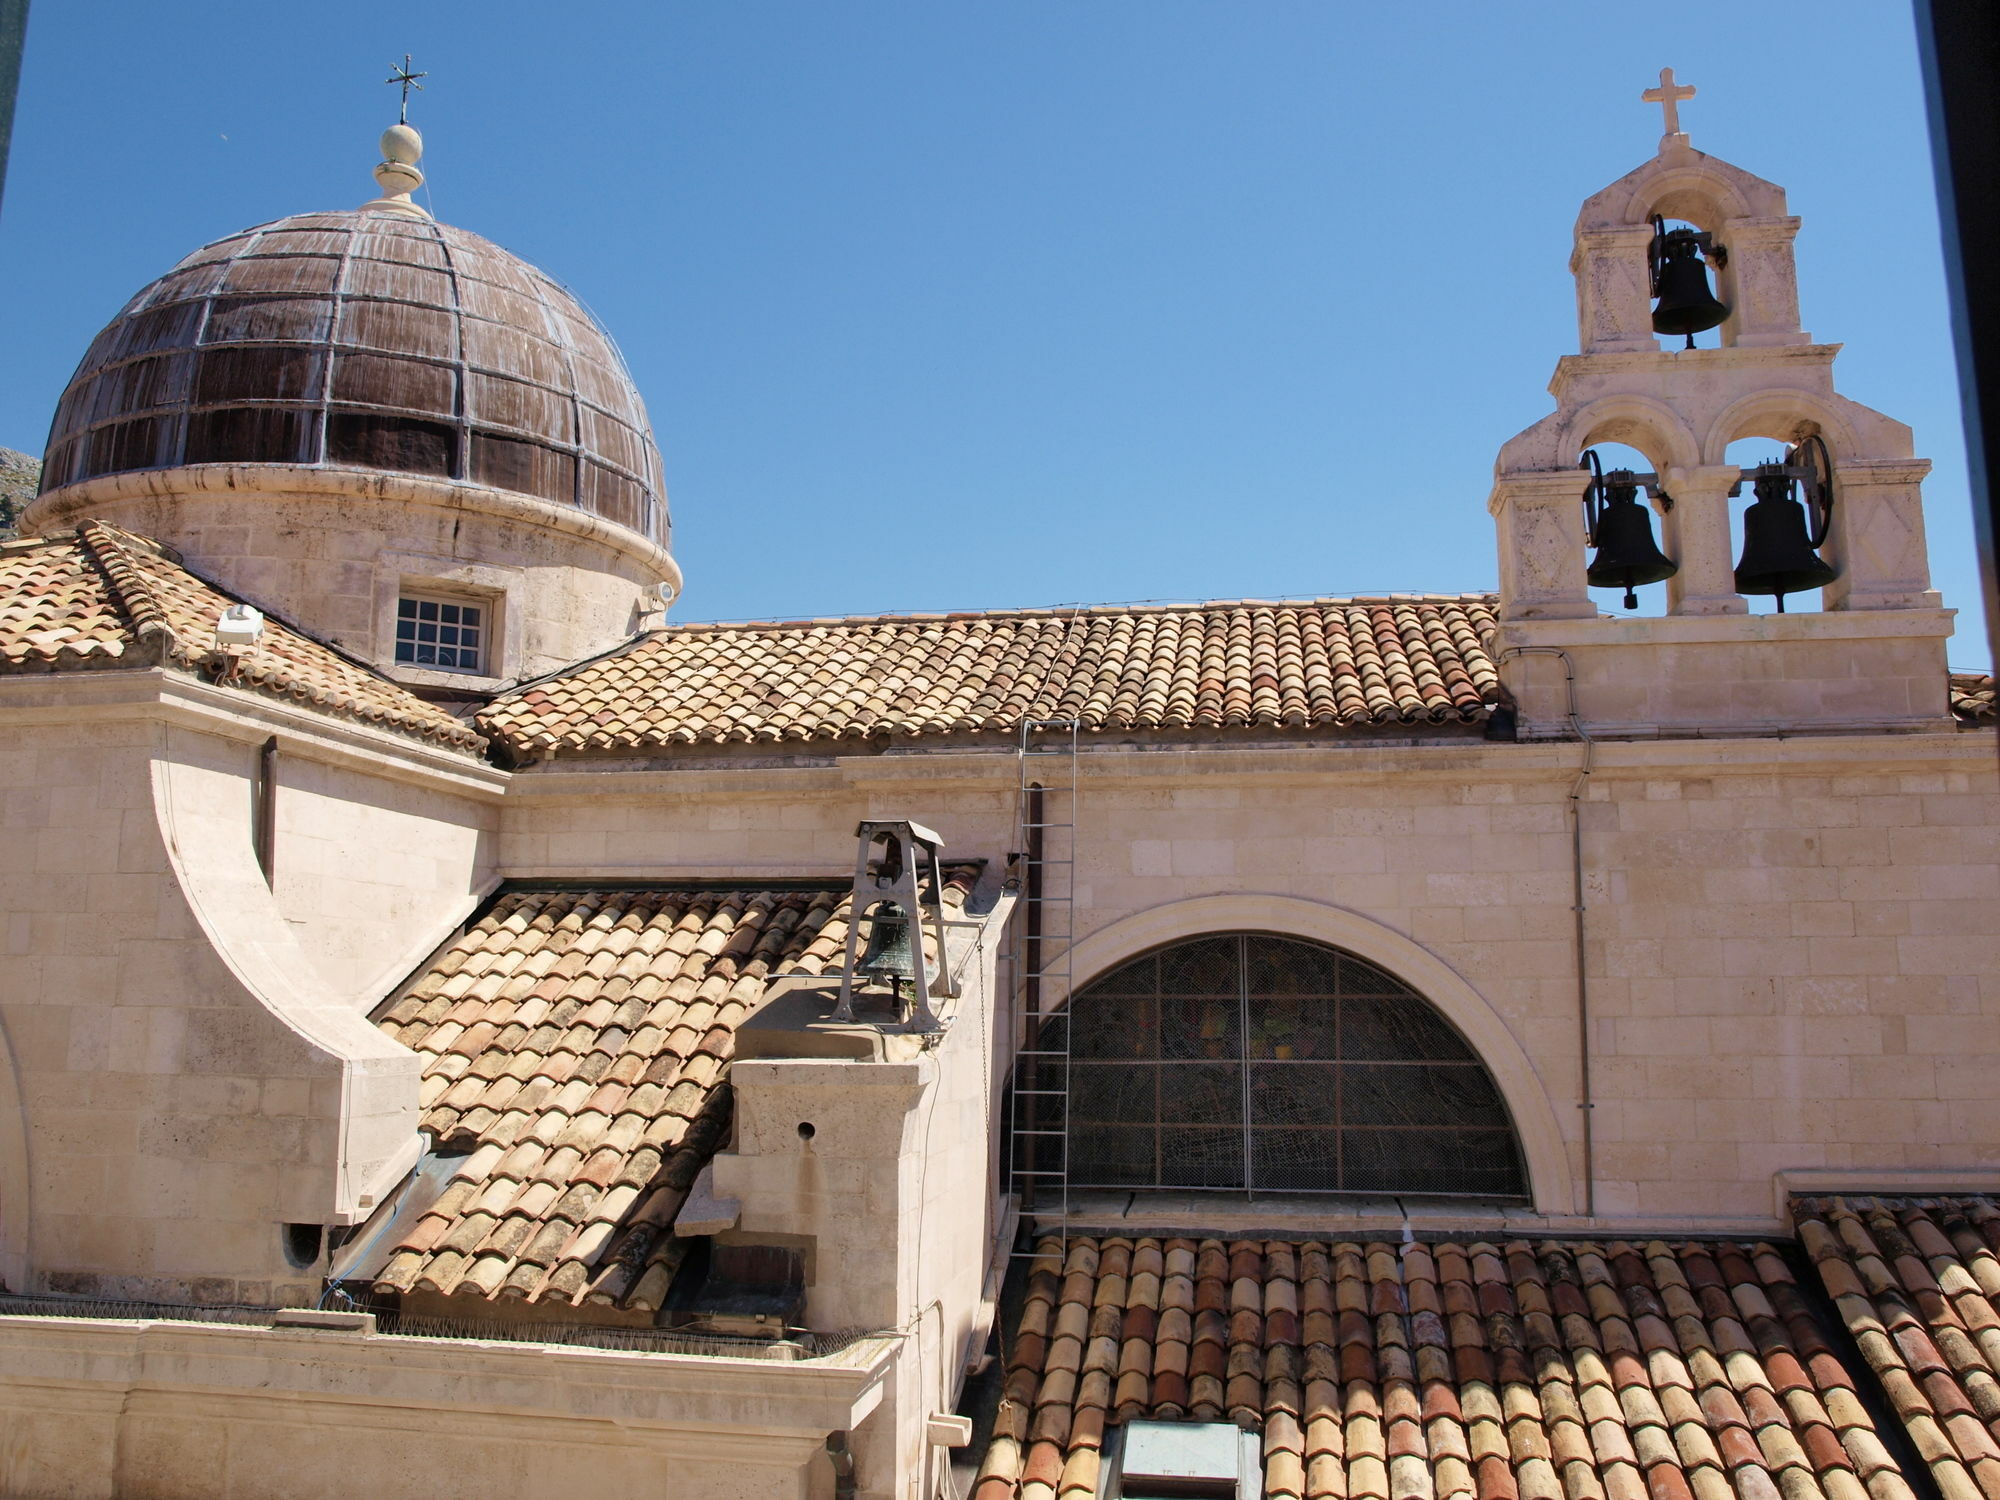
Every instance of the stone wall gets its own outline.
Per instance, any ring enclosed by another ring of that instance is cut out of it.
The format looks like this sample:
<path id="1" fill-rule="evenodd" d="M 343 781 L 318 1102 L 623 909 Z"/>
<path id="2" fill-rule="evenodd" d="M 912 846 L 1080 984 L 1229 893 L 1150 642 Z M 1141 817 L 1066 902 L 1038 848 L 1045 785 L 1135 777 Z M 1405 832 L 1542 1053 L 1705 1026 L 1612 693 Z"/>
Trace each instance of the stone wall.
<path id="1" fill-rule="evenodd" d="M 1849 1171 L 1886 1188 L 1944 1168 L 2000 1173 L 2000 1123 L 1982 1103 L 2000 1056 L 2000 812 L 1990 735 L 1891 735 L 1599 744 L 1583 807 L 1597 1218 L 1612 1225 L 1777 1229 L 1777 1170 Z M 1541 1220 L 1575 1225 L 1585 1205 L 1567 802 L 1581 746 L 1455 744 L 1165 751 L 1102 745 L 1082 756 L 1078 982 L 1150 946 L 1225 924 L 1299 933 L 1354 948 L 1415 983 L 1481 1048 L 1522 1129 Z M 635 878 L 837 872 L 852 858 L 852 827 L 860 817 L 915 816 L 941 831 L 950 856 L 1001 858 L 1013 842 L 1011 755 L 896 753 L 793 765 L 595 771 L 571 760 L 518 775 L 508 797 L 500 860 L 509 875 Z"/>
<path id="2" fill-rule="evenodd" d="M 363 1011 L 376 1005 L 496 883 L 494 837 L 499 813 L 493 802 L 308 757 L 281 754 L 277 774 L 277 855 L 272 884 L 278 907 L 300 947 L 330 985 Z"/>
<path id="3" fill-rule="evenodd" d="M 877 1404 L 893 1341 L 869 1340 L 832 1357 L 799 1363 L 422 1339 L 295 1329 L 0 1316 L 0 1410 L 6 1413 L 7 1441 L 0 1445 L 0 1491 L 13 1500 L 336 1500 L 453 1495 L 672 1495 L 677 1500 L 832 1500 L 834 1486 L 822 1449 L 827 1434 L 860 1426 Z"/>
<path id="4" fill-rule="evenodd" d="M 1 827 L 0 905 L 10 916 L 0 967 L 0 1021 L 10 1054 L 0 1076 L 0 1273 L 11 1288 L 178 1301 L 284 1302 L 314 1295 L 311 1273 L 287 1263 L 281 1226 L 363 1218 L 416 1154 L 418 1060 L 368 1023 L 351 975 L 390 965 L 472 904 L 476 864 L 459 871 L 455 890 L 437 877 L 394 909 L 376 909 L 368 870 L 323 876 L 320 918 L 285 911 L 258 870 L 251 835 L 251 778 L 262 739 L 276 732 L 294 782 L 342 788 L 352 805 L 295 794 L 278 840 L 279 862 L 361 831 L 372 843 L 356 856 L 414 871 L 429 854 L 475 854 L 496 775 L 475 763 L 163 673 L 132 672 L 4 681 L 0 755 L 10 773 Z"/>

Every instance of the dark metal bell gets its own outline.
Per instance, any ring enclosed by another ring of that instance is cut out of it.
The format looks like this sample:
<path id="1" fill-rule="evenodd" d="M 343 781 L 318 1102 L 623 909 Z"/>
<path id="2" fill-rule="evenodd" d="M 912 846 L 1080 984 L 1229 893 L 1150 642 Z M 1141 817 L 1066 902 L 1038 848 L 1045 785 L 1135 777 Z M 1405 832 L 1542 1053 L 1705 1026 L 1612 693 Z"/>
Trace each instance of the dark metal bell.
<path id="1" fill-rule="evenodd" d="M 859 972 L 889 980 L 900 996 L 900 982 L 915 979 L 916 969 L 911 947 L 911 934 L 908 914 L 895 902 L 882 902 L 872 909 L 868 948 L 857 967 Z"/>
<path id="2" fill-rule="evenodd" d="M 1657 242 L 1659 259 L 1654 272 L 1653 291 L 1656 301 L 1651 321 L 1658 334 L 1687 336 L 1689 348 L 1693 347 L 1692 335 L 1718 326 L 1729 316 L 1730 308 L 1713 295 L 1696 230 L 1678 229 L 1666 232 Z"/>
<path id="3" fill-rule="evenodd" d="M 1733 577 L 1738 592 L 1747 595 L 1775 595 L 1781 613 L 1785 595 L 1818 589 L 1840 577 L 1838 569 L 1825 562 L 1814 549 L 1806 509 L 1793 495 L 1793 478 L 1778 465 L 1762 465 L 1754 479 L 1755 499 L 1744 513 L 1744 548 Z"/>
<path id="4" fill-rule="evenodd" d="M 1650 513 L 1637 499 L 1637 484 L 1630 472 L 1621 470 L 1605 476 L 1603 487 L 1603 508 L 1597 517 L 1593 537 L 1596 549 L 1587 569 L 1587 580 L 1592 587 L 1622 587 L 1625 591 L 1623 603 L 1628 610 L 1638 607 L 1635 587 L 1665 580 L 1679 571 L 1677 563 L 1663 554 L 1655 543 Z"/>

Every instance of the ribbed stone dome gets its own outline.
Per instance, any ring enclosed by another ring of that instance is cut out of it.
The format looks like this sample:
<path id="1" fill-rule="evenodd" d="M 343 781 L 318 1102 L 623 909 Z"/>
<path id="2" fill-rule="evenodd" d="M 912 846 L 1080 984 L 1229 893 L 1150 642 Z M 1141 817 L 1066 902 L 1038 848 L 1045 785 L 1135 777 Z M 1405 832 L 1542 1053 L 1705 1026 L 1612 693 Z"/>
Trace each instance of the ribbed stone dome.
<path id="1" fill-rule="evenodd" d="M 204 463 L 295 464 L 457 478 L 581 508 L 666 544 L 668 521 L 660 461 L 640 397 L 616 348 L 576 298 L 545 274 L 477 236 L 404 213 L 365 210 L 292 216 L 206 245 L 139 293 L 94 341 L 63 396 L 52 427 L 42 481 L 44 492 L 100 475 Z"/>

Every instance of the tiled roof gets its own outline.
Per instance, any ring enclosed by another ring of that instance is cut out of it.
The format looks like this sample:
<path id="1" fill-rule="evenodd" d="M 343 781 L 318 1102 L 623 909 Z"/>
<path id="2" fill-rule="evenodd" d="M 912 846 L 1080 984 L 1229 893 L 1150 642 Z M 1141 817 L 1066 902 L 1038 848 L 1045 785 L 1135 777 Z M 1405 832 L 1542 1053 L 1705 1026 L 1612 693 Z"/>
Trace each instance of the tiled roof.
<path id="1" fill-rule="evenodd" d="M 218 681 L 221 666 L 210 650 L 217 617 L 237 600 L 191 574 L 154 543 L 101 521 L 85 520 L 72 534 L 0 545 L 0 673 L 67 671 L 103 667 L 169 665 Z M 308 704 L 320 710 L 476 754 L 485 740 L 448 713 L 276 619 L 267 619 L 263 637 L 225 678 L 234 686 Z"/>
<path id="2" fill-rule="evenodd" d="M 439 1198 L 392 1254 L 375 1281 L 378 1291 L 421 1291 L 657 1311 L 687 1248 L 669 1230 L 693 1181 L 723 1139 L 730 1113 L 727 1072 L 736 1026 L 755 1008 L 772 973 L 838 971 L 847 939 L 846 890 L 634 890 L 507 893 L 377 1018 L 382 1029 L 423 1056 L 423 1126 L 439 1143 L 473 1148 Z M 977 867 L 952 867 L 946 904 L 961 906 Z"/>
<path id="3" fill-rule="evenodd" d="M 1949 691 L 1950 707 L 1955 717 L 1966 723 L 1988 722 L 2000 717 L 2000 698 L 1996 698 L 1996 681 L 1992 674 L 1953 672 L 1950 677 Z"/>
<path id="4" fill-rule="evenodd" d="M 1316 730 L 1477 721 L 1499 683 L 1482 641 L 1495 623 L 1494 601 L 1485 595 L 1004 612 L 667 628 L 623 650 L 502 696 L 481 715 L 483 728 L 518 753 L 648 749 L 690 744 L 828 742 L 879 735 L 936 736 L 1012 731 L 1025 719 L 1078 718 L 1087 731 L 1275 729 Z"/>
<path id="5" fill-rule="evenodd" d="M 1908 1488 L 1776 1249 L 1749 1243 L 1342 1243 L 1086 1238 L 1044 1242 L 1028 1276 L 1025 1305 L 1008 1350 L 1004 1394 L 974 1500 L 1094 1495 L 1107 1425 L 1144 1417 L 1232 1422 L 1262 1430 L 1265 1496 L 1407 1500 L 1912 1500 Z"/>
<path id="6" fill-rule="evenodd" d="M 1792 1210 L 1798 1233 L 1836 1307 L 1946 1500 L 2000 1500 L 2000 1293 L 2000 1209 L 1991 1197 L 1923 1198 L 1833 1198 L 1793 1199 Z"/>

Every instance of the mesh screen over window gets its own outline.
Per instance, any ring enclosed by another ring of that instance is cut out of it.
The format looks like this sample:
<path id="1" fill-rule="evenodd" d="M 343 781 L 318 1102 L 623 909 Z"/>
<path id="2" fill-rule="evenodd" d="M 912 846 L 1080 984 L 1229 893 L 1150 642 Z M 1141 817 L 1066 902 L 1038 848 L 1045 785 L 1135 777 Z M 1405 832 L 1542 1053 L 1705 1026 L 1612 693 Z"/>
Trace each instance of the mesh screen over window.
<path id="1" fill-rule="evenodd" d="M 1374 965 L 1329 947 L 1261 934 L 1226 934 L 1180 943 L 1135 960 L 1075 993 L 1065 1024 L 1069 1025 L 1068 1136 L 1072 1185 L 1526 1197 L 1515 1134 L 1502 1097 L 1474 1052 L 1446 1019 L 1414 991 Z"/>

